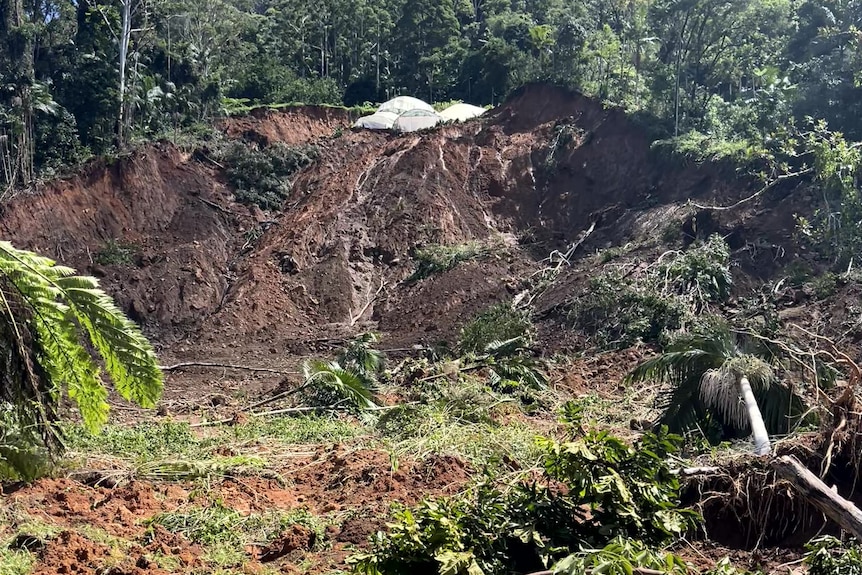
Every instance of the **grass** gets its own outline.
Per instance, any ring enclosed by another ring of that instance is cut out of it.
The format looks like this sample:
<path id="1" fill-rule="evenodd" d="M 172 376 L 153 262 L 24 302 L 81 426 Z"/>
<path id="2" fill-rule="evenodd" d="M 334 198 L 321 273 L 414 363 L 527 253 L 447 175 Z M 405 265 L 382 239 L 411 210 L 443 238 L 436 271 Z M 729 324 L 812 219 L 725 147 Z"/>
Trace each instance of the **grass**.
<path id="1" fill-rule="evenodd" d="M 234 438 L 242 440 L 248 440 L 262 438 L 274 439 L 286 444 L 340 443 L 353 439 L 368 431 L 355 422 L 326 415 L 312 414 L 298 417 L 268 418 L 253 418 L 248 422 L 235 426 L 232 431 Z"/>
<path id="2" fill-rule="evenodd" d="M 99 435 L 88 434 L 80 425 L 67 426 L 68 449 L 73 453 L 109 456 L 140 463 L 164 460 L 217 460 L 213 456 L 216 450 L 223 449 L 227 446 L 255 440 L 274 440 L 281 444 L 290 445 L 345 442 L 367 432 L 359 423 L 324 415 L 310 414 L 292 417 L 253 418 L 248 422 L 234 426 L 217 426 L 209 429 L 206 436 L 196 435 L 188 423 L 178 422 L 139 423 L 132 427 L 108 425 Z"/>
<path id="3" fill-rule="evenodd" d="M 369 430 L 359 422 L 323 415 L 311 414 L 293 417 L 253 418 L 245 423 L 234 426 L 222 425 L 195 431 L 186 423 L 173 422 L 143 423 L 133 427 L 107 426 L 100 435 L 90 435 L 78 425 L 69 426 L 66 430 L 69 452 L 64 467 L 74 468 L 86 460 L 89 466 L 112 470 L 111 474 L 155 481 L 170 481 L 219 478 L 233 476 L 265 475 L 280 480 L 277 471 L 284 460 L 294 458 L 303 445 L 342 444 L 368 434 Z"/>
<path id="4" fill-rule="evenodd" d="M 413 256 L 416 264 L 416 269 L 407 281 L 417 281 L 452 269 L 462 262 L 482 258 L 490 255 L 496 246 L 491 241 L 472 241 L 461 244 L 449 245 L 437 244 L 415 249 Z"/>
<path id="5" fill-rule="evenodd" d="M 31 552 L 6 548 L 0 548 L 0 572 L 4 575 L 28 575 L 37 561 Z"/>
<path id="6" fill-rule="evenodd" d="M 379 426 L 384 438 L 384 443 L 391 453 L 394 461 L 404 457 L 425 459 L 433 455 L 455 455 L 461 457 L 477 469 L 486 467 L 491 470 L 498 470 L 505 466 L 504 461 L 515 462 L 522 467 L 531 467 L 539 460 L 540 452 L 536 444 L 536 430 L 521 422 L 499 423 L 488 420 L 471 421 L 464 418 L 458 407 L 452 404 L 441 403 L 437 405 L 408 407 L 389 413 Z"/>
<path id="7" fill-rule="evenodd" d="M 91 435 L 80 426 L 75 425 L 66 429 L 69 451 L 91 454 L 107 455 L 138 462 L 151 461 L 165 457 L 194 459 L 206 457 L 219 443 L 217 438 L 200 438 L 194 435 L 188 424 L 172 422 L 160 422 L 156 423 L 140 423 L 132 427 L 108 426 L 98 435 Z"/>
<path id="8" fill-rule="evenodd" d="M 321 550 L 326 544 L 326 528 L 332 523 L 328 518 L 314 515 L 302 509 L 287 512 L 273 511 L 260 514 L 253 513 L 245 515 L 230 507 L 220 500 L 216 500 L 205 506 L 196 506 L 156 515 L 147 522 L 149 526 L 160 525 L 169 531 L 183 535 L 192 542 L 202 545 L 205 551 L 202 559 L 212 567 L 228 568 L 244 564 L 248 558 L 244 550 L 246 546 L 254 544 L 259 545 L 271 542 L 294 525 L 303 526 L 312 533 L 313 550 Z"/>

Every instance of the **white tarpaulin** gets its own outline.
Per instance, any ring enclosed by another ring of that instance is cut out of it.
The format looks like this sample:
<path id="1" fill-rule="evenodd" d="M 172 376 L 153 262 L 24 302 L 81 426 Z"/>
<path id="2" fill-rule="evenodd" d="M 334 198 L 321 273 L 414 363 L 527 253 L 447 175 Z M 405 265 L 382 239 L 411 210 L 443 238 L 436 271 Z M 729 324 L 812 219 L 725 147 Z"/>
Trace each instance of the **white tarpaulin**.
<path id="1" fill-rule="evenodd" d="M 399 96 L 381 104 L 377 111 L 380 112 L 391 112 L 397 114 L 402 114 L 414 110 L 424 110 L 434 112 L 433 107 L 422 100 L 413 97 L 405 96 Z"/>
<path id="2" fill-rule="evenodd" d="M 398 116 L 397 114 L 391 112 L 379 111 L 371 115 L 359 118 L 354 124 L 355 127 L 377 130 L 386 130 L 392 128 Z"/>
<path id="3" fill-rule="evenodd" d="M 445 121 L 465 121 L 479 116 L 485 113 L 485 109 L 480 107 L 464 103 L 459 103 L 451 106 L 439 113 Z"/>
<path id="4" fill-rule="evenodd" d="M 431 111 L 415 109 L 404 113 L 399 116 L 393 125 L 393 129 L 400 132 L 411 132 L 433 127 L 443 121 L 442 117 L 431 109 Z"/>

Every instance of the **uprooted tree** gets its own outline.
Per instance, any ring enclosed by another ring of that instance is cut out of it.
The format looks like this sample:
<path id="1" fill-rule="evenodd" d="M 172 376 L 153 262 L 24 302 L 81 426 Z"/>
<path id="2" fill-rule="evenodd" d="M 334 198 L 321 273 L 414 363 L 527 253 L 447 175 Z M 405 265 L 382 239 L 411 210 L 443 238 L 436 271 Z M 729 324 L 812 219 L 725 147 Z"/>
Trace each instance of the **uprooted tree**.
<path id="1" fill-rule="evenodd" d="M 85 428 L 96 432 L 108 419 L 108 392 L 102 377 L 103 370 L 121 396 L 144 407 L 153 407 L 162 393 L 163 379 L 152 347 L 136 325 L 124 316 L 94 278 L 76 275 L 76 271 L 30 252 L 16 249 L 9 242 L 0 242 L 0 420 L 3 424 L 0 434 L 0 472 L 11 471 L 22 477 L 33 476 L 32 450 L 38 448 L 54 454 L 62 449 L 59 406 L 63 397 L 68 396 L 79 409 Z"/>
<path id="2" fill-rule="evenodd" d="M 666 352 L 639 365 L 626 378 L 631 382 L 658 380 L 668 382 L 672 386 L 664 401 L 664 412 L 658 423 L 678 432 L 701 426 L 717 425 L 742 432 L 750 430 L 754 437 L 756 455 L 768 455 L 772 449 L 766 428 L 771 427 L 773 431 L 787 431 L 789 423 L 797 419 L 803 411 L 803 401 L 787 387 L 777 382 L 772 368 L 768 362 L 754 354 L 744 353 L 726 324 L 715 325 L 708 333 L 683 337 L 669 347 Z"/>

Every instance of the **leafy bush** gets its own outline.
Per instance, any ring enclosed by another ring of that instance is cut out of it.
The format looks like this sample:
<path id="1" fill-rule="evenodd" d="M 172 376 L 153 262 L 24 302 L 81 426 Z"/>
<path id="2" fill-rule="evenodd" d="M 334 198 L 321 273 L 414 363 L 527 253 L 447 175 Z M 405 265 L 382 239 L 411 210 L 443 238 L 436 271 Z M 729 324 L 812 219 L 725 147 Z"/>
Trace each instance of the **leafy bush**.
<path id="1" fill-rule="evenodd" d="M 829 535 L 812 540 L 806 547 L 805 563 L 809 566 L 809 575 L 862 575 L 862 548 L 856 541 L 845 545 L 839 540 Z"/>
<path id="2" fill-rule="evenodd" d="M 132 264 L 135 256 L 138 252 L 139 248 L 136 244 L 125 242 L 121 240 L 110 239 L 105 242 L 104 247 L 94 255 L 94 262 L 101 265 L 111 265 L 126 266 Z"/>
<path id="3" fill-rule="evenodd" d="M 315 146 L 303 146 L 291 147 L 279 142 L 261 150 L 246 143 L 234 141 L 227 145 L 219 155 L 220 161 L 225 165 L 227 179 L 234 188 L 237 201 L 246 205 L 255 205 L 266 210 L 278 210 L 291 191 L 291 183 L 287 178 L 317 159 L 319 152 Z"/>
<path id="4" fill-rule="evenodd" d="M 490 246 L 485 243 L 477 241 L 473 241 L 462 244 L 452 245 L 432 245 L 415 249 L 413 256 L 416 263 L 416 269 L 407 281 L 417 281 L 452 269 L 462 262 L 487 256 L 491 250 Z"/>
<path id="5" fill-rule="evenodd" d="M 828 131 L 825 121 L 812 122 L 809 131 L 792 133 L 787 141 L 797 144 L 795 149 L 784 150 L 791 158 L 814 155 L 813 167 L 800 170 L 799 174 L 814 170 L 816 184 L 820 186 L 824 204 L 810 217 L 796 216 L 798 227 L 803 236 L 823 255 L 834 261 L 841 268 L 847 267 L 862 250 L 862 193 L 862 151 L 858 146 L 847 141 L 840 132 Z M 781 167 L 786 177 L 790 167 L 785 165 Z"/>
<path id="6" fill-rule="evenodd" d="M 661 561 L 664 568 L 683 570 L 682 560 L 650 551 L 694 526 L 696 515 L 679 508 L 679 483 L 667 466 L 666 458 L 678 448 L 680 437 L 646 434 L 631 446 L 603 431 L 582 431 L 576 410 L 570 409 L 569 434 L 562 442 L 545 438 L 539 441 L 546 454 L 542 478 L 521 482 L 503 489 L 483 481 L 470 495 L 421 503 L 412 509 L 397 507 L 387 533 L 380 532 L 373 538 L 371 551 L 351 558 L 356 572 L 368 575 L 407 573 L 471 574 L 500 575 L 514 571 L 528 572 L 556 562 L 571 573 L 596 564 L 597 554 L 617 565 L 612 572 L 625 573 L 625 565 L 651 567 Z M 569 548 L 597 550 L 567 555 Z"/>
<path id="7" fill-rule="evenodd" d="M 712 235 L 703 245 L 695 246 L 673 258 L 669 263 L 658 268 L 658 276 L 664 276 L 668 286 L 679 295 L 687 296 L 699 311 L 706 303 L 724 301 L 729 296 L 732 283 L 732 276 L 730 270 L 730 253 L 728 245 L 720 235 Z"/>
<path id="8" fill-rule="evenodd" d="M 714 235 L 701 245 L 696 245 L 683 252 L 677 252 L 667 261 L 656 262 L 638 274 L 624 274 L 615 270 L 605 272 L 591 278 L 587 287 L 570 301 L 568 316 L 571 322 L 591 336 L 603 347 L 628 346 L 639 340 L 647 342 L 661 342 L 666 340 L 669 333 L 693 322 L 706 311 L 710 304 L 721 302 L 728 298 L 732 284 L 729 247 L 720 236 Z"/>
<path id="9" fill-rule="evenodd" d="M 837 275 L 831 272 L 827 272 L 812 280 L 811 284 L 815 297 L 819 300 L 826 299 L 835 294 L 838 288 L 838 283 L 839 279 Z"/>
<path id="10" fill-rule="evenodd" d="M 664 140 L 658 140 L 651 145 L 654 150 L 671 158 L 681 157 L 698 163 L 705 162 L 715 162 L 725 160 L 744 165 L 751 162 L 763 154 L 762 148 L 752 145 L 751 141 L 745 139 L 717 137 L 704 134 L 696 130 L 692 130 L 677 137 Z"/>
<path id="11" fill-rule="evenodd" d="M 570 305 L 569 320 L 595 339 L 601 347 L 627 347 L 639 340 L 650 342 L 657 342 L 669 331 L 681 328 L 687 313 L 685 305 L 678 296 L 663 294 L 653 283 L 627 280 L 617 273 L 611 272 L 592 278 L 587 288 Z"/>
<path id="12" fill-rule="evenodd" d="M 522 346 L 531 346 L 534 336 L 534 328 L 528 311 L 516 308 L 508 303 L 502 303 L 490 307 L 478 315 L 462 328 L 459 339 L 458 346 L 462 354 L 486 352 L 489 345 L 495 342 L 505 341 L 519 338 Z"/>

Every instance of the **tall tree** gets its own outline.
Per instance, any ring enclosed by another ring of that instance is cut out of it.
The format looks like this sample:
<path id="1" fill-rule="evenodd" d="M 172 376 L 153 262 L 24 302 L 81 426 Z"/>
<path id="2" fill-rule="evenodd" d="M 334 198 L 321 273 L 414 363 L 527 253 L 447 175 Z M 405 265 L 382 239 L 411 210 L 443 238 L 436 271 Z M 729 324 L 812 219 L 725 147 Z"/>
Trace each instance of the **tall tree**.
<path id="1" fill-rule="evenodd" d="M 33 28 L 28 25 L 24 11 L 23 0 L 0 0 L 0 43 L 3 47 L 4 55 L 0 56 L 0 79 L 3 83 L 0 99 L 0 113 L 6 117 L 0 132 L 0 152 L 3 169 L 2 173 L 7 186 L 28 185 L 33 177 L 33 113 L 32 90 L 35 80 L 33 50 Z"/>

